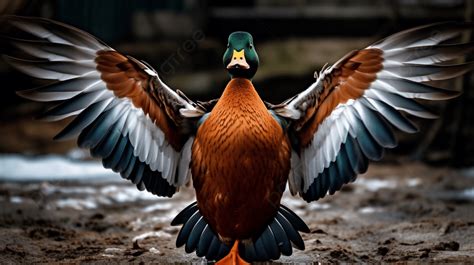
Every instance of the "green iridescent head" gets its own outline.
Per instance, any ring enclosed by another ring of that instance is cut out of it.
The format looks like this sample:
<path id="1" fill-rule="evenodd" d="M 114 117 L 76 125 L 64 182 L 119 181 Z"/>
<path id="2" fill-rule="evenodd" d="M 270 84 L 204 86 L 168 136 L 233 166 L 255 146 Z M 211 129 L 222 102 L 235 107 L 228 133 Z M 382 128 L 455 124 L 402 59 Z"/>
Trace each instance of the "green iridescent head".
<path id="1" fill-rule="evenodd" d="M 243 78 L 252 79 L 256 72 L 258 68 L 259 64 L 259 59 L 253 43 L 253 37 L 247 32 L 238 31 L 233 33 L 229 35 L 227 49 L 224 54 L 223 59 L 224 66 L 228 71 L 232 79 L 233 78 Z"/>

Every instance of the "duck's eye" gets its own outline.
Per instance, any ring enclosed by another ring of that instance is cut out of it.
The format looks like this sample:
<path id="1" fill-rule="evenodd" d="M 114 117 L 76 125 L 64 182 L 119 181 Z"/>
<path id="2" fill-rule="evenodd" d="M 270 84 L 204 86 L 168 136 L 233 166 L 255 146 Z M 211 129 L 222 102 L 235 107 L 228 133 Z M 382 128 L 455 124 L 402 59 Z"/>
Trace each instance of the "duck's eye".
<path id="1" fill-rule="evenodd" d="M 253 45 L 251 44 L 249 44 L 249 48 L 252 49 L 253 49 Z"/>
<path id="2" fill-rule="evenodd" d="M 227 45 L 227 48 L 231 47 L 230 46 L 229 42 Z"/>

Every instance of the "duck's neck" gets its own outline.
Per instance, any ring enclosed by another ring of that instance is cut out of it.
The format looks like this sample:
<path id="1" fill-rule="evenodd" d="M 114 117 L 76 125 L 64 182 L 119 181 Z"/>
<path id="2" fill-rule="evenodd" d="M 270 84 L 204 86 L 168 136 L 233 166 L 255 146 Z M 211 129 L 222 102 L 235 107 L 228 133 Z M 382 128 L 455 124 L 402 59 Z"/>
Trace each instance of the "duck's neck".
<path id="1" fill-rule="evenodd" d="M 228 106 L 232 105 L 239 106 L 245 106 L 243 105 L 252 106 L 258 106 L 263 105 L 263 103 L 250 80 L 245 78 L 232 78 L 227 85 L 219 101 L 225 102 Z"/>

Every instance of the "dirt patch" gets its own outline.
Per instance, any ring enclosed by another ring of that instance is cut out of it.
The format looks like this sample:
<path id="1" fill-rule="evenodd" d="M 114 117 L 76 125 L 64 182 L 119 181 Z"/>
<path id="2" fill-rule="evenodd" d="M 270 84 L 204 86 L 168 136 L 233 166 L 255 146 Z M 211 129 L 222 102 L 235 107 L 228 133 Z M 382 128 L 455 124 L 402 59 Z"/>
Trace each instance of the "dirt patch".
<path id="1" fill-rule="evenodd" d="M 433 168 L 418 164 L 382 165 L 371 165 L 369 172 L 333 196 L 327 196 L 322 200 L 308 204 L 301 200 L 285 196 L 283 201 L 307 222 L 312 232 L 303 235 L 307 248 L 303 251 L 294 250 L 294 256 L 281 258 L 277 263 L 346 262 L 472 262 L 474 255 L 474 204 L 473 192 L 474 178 L 469 173 L 442 168 Z M 106 262 L 183 263 L 198 263 L 204 260 L 175 247 L 175 240 L 180 227 L 170 227 L 170 220 L 193 199 L 193 189 L 185 189 L 173 199 L 163 199 L 135 191 L 135 187 L 125 182 L 111 182 L 83 183 L 76 182 L 52 183 L 0 183 L 0 263 L 73 262 L 102 263 Z"/>

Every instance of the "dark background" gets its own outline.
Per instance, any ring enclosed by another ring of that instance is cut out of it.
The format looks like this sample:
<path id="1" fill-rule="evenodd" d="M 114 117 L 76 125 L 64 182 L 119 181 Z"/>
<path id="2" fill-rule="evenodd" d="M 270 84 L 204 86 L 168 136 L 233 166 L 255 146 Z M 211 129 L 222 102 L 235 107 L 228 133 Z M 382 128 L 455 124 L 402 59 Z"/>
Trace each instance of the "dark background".
<path id="1" fill-rule="evenodd" d="M 454 0 L 400 0 L 384 1 L 362 0 L 355 1 L 343 0 L 331 1 L 297 0 L 250 0 L 238 1 L 223 1 L 171 0 L 163 1 L 141 0 L 134 1 L 92 0 L 0 1 L 0 13 L 46 17 L 70 24 L 91 33 L 121 52 L 145 60 L 155 67 L 170 87 L 182 90 L 194 99 L 207 100 L 219 96 L 229 79 L 222 65 L 222 58 L 228 34 L 237 30 L 245 30 L 253 34 L 261 65 L 254 82 L 262 98 L 275 104 L 301 91 L 313 82 L 313 72 L 320 69 L 325 63 L 333 63 L 350 50 L 363 47 L 390 34 L 410 27 L 438 21 L 454 20 L 458 21 L 471 20 L 473 15 L 472 1 Z M 473 124 L 474 102 L 472 75 L 467 75 L 457 80 L 443 84 L 447 88 L 463 90 L 462 96 L 447 103 L 430 103 L 429 107 L 440 114 L 440 119 L 433 121 L 417 121 L 422 132 L 415 135 L 398 134 L 400 145 L 397 149 L 389 151 L 385 161 L 421 160 L 436 165 L 470 166 L 474 164 Z M 14 71 L 0 59 L 0 153 L 24 153 L 28 154 L 65 153 L 74 148 L 75 142 L 54 142 L 50 140 L 66 122 L 46 123 L 31 119 L 50 105 L 34 103 L 18 98 L 13 91 L 35 86 L 35 81 Z M 8 53 L 10 48 L 4 40 L 0 40 L 2 53 Z M 465 35 L 464 40 L 470 40 L 471 36 Z"/>
<path id="2" fill-rule="evenodd" d="M 93 34 L 119 51 L 149 62 L 171 88 L 184 90 L 192 99 L 208 100 L 219 96 L 229 79 L 221 63 L 228 35 L 237 29 L 252 32 L 261 63 L 253 82 L 263 99 L 276 103 L 301 91 L 314 82 L 313 73 L 327 63 L 333 63 L 353 49 L 360 49 L 395 32 L 414 26 L 446 20 L 469 21 L 473 18 L 474 0 L 393 0 L 389 1 L 357 0 L 241 0 L 237 1 L 149 0 L 122 1 L 116 0 L 0 0 L 0 13 L 51 18 L 70 24 Z M 150 193 L 138 191 L 133 184 L 122 180 L 110 170 L 103 169 L 100 161 L 83 161 L 88 152 L 78 150 L 74 141 L 58 142 L 51 140 L 69 120 L 51 123 L 32 119 L 51 105 L 24 100 L 15 95 L 15 90 L 31 88 L 41 83 L 10 69 L 0 58 L 0 264 L 77 263 L 202 264 L 204 260 L 174 246 L 179 227 L 168 225 L 178 212 L 195 200 L 193 186 L 184 187 L 171 199 L 158 198 Z M 469 74 L 451 82 L 432 84 L 463 91 L 462 97 L 445 102 L 426 102 L 429 108 L 441 116 L 436 120 L 415 120 L 420 126 L 420 133 L 409 135 L 398 132 L 399 146 L 387 152 L 381 163 L 372 163 L 367 172 L 335 194 L 309 204 L 285 191 L 282 202 L 296 212 L 309 226 L 311 233 L 302 234 L 307 250 L 295 250 L 294 255 L 278 260 L 278 264 L 353 263 L 443 263 L 470 264 L 474 258 L 474 131 L 473 118 L 474 110 L 473 75 Z M 0 53 L 12 54 L 16 52 L 0 37 Z M 0 22 L 0 35 L 9 30 Z M 464 35 L 463 41 L 472 41 L 471 35 Z"/>

